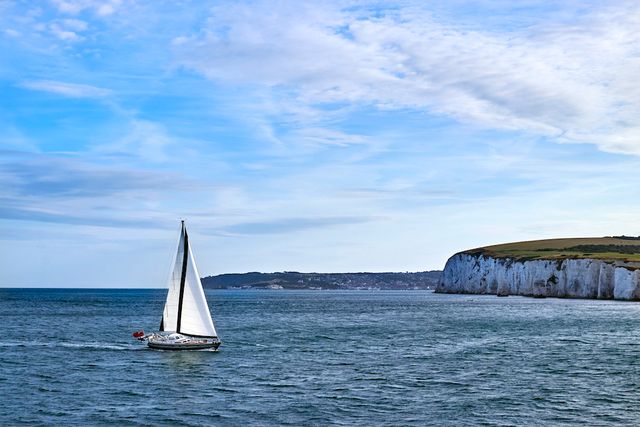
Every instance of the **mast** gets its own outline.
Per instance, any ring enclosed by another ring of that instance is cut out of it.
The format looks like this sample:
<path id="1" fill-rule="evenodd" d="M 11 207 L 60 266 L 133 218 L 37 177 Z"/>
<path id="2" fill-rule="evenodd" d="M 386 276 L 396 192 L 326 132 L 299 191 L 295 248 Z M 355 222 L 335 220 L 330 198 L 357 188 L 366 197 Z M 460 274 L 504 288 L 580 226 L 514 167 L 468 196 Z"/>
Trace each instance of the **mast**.
<path id="1" fill-rule="evenodd" d="M 180 286 L 179 299 L 178 304 L 177 323 L 176 332 L 179 333 L 181 332 L 181 326 L 183 303 L 186 277 L 187 265 L 189 254 L 188 235 L 184 224 L 184 220 L 181 220 L 182 230 L 184 234 L 183 257 L 181 273 Z"/>

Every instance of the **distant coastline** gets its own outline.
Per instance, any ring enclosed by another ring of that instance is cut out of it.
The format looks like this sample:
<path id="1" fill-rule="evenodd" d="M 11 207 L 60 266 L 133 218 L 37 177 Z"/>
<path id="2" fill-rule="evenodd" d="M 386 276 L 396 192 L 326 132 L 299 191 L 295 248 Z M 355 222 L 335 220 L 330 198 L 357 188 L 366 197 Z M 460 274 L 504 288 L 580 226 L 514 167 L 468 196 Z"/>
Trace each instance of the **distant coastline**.
<path id="1" fill-rule="evenodd" d="M 255 272 L 231 274 L 224 274 L 202 278 L 203 286 L 208 289 L 270 289 L 349 290 L 432 290 L 436 288 L 441 279 L 442 271 L 436 270 L 420 272 L 392 272 L 372 273 L 368 272 L 348 273 L 304 273 L 291 271 L 268 273 Z"/>

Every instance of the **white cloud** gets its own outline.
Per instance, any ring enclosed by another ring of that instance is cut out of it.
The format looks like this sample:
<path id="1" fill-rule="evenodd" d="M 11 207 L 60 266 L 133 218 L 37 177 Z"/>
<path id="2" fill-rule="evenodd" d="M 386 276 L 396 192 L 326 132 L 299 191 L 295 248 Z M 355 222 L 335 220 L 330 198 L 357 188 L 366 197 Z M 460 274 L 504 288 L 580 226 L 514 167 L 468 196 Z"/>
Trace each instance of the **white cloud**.
<path id="1" fill-rule="evenodd" d="M 72 14 L 76 14 L 85 8 L 84 4 L 87 2 L 81 1 L 72 1 L 54 0 L 53 2 L 57 7 L 60 12 Z"/>
<path id="2" fill-rule="evenodd" d="M 114 5 L 110 4 L 103 4 L 98 7 L 97 12 L 98 14 L 102 16 L 106 16 L 112 14 L 115 10 Z"/>
<path id="3" fill-rule="evenodd" d="M 113 14 L 121 4 L 122 0 L 53 0 L 53 2 L 59 11 L 66 14 L 76 15 L 86 10 L 90 10 L 101 16 L 107 16 Z"/>
<path id="4" fill-rule="evenodd" d="M 89 85 L 70 83 L 48 80 L 38 80 L 34 81 L 23 81 L 20 85 L 21 87 L 33 90 L 49 92 L 75 98 L 97 98 L 107 96 L 111 94 L 110 90 Z"/>
<path id="5" fill-rule="evenodd" d="M 62 21 L 67 29 L 75 31 L 83 31 L 87 30 L 88 26 L 87 22 L 81 20 L 75 19 L 66 19 Z"/>
<path id="6" fill-rule="evenodd" d="M 169 157 L 166 151 L 168 147 L 175 142 L 161 125 L 153 122 L 142 120 L 132 120 L 129 125 L 129 129 L 126 135 L 119 139 L 109 144 L 105 144 L 97 147 L 96 152 L 102 154 L 129 157 L 135 157 L 150 162 L 159 163 L 167 161 Z"/>
<path id="7" fill-rule="evenodd" d="M 214 10 L 201 37 L 176 37 L 174 47 L 180 63 L 214 80 L 264 86 L 290 103 L 309 106 L 339 102 L 358 103 L 385 109 L 410 108 L 447 116 L 489 128 L 523 131 L 558 138 L 559 142 L 594 143 L 602 150 L 640 155 L 640 88 L 635 82 L 640 69 L 637 47 L 640 43 L 640 7 L 631 3 L 620 3 L 620 9 L 606 9 L 559 24 L 550 22 L 510 31 L 472 29 L 435 19 L 429 12 L 415 8 L 402 8 L 385 14 L 362 9 L 343 9 L 295 4 L 291 6 L 266 2 L 249 6 L 221 7 Z"/>
<path id="8" fill-rule="evenodd" d="M 4 32 L 7 36 L 14 38 L 17 38 L 21 36 L 21 33 L 15 30 L 11 29 L 5 29 Z"/>
<path id="9" fill-rule="evenodd" d="M 77 19 L 64 19 L 53 22 L 48 25 L 49 30 L 57 39 L 69 42 L 77 42 L 85 39 L 80 34 L 88 29 L 88 25 L 87 22 Z M 41 27 L 42 31 L 46 27 Z"/>
<path id="10" fill-rule="evenodd" d="M 61 28 L 59 25 L 54 23 L 49 26 L 51 33 L 57 38 L 64 41 L 68 41 L 73 42 L 82 40 L 82 37 L 77 34 L 76 32 L 69 30 Z"/>

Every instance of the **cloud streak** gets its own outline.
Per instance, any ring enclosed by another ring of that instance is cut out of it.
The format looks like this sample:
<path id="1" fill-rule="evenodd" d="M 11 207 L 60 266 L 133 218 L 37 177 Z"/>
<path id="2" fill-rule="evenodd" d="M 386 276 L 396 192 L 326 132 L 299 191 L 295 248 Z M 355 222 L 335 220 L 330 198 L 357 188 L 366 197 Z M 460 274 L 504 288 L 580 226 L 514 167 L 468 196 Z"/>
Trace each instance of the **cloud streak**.
<path id="1" fill-rule="evenodd" d="M 79 198 L 122 195 L 139 191 L 161 191 L 171 189 L 194 189 L 197 185 L 175 174 L 148 172 L 123 168 L 115 166 L 102 166 L 72 159 L 43 155 L 24 155 L 22 159 L 0 163 L 0 175 L 5 183 L 12 184 L 5 190 L 20 196 L 34 196 L 51 198 L 72 197 Z"/>
<path id="2" fill-rule="evenodd" d="M 35 80 L 33 81 L 24 81 L 20 83 L 20 86 L 27 89 L 52 93 L 73 98 L 101 98 L 109 96 L 112 92 L 110 90 L 94 86 L 82 84 L 71 83 L 49 80 Z"/>
<path id="3" fill-rule="evenodd" d="M 361 224 L 373 221 L 377 219 L 373 217 L 324 217 L 302 218 L 285 218 L 269 221 L 239 223 L 225 227 L 224 232 L 232 234 L 244 234 L 248 235 L 265 234 L 286 234 L 294 232 L 338 226 Z"/>
<path id="4" fill-rule="evenodd" d="M 119 218 L 108 215 L 87 215 L 85 211 L 78 215 L 65 211 L 47 210 L 36 207 L 28 207 L 10 206 L 16 201 L 10 200 L 0 200 L 0 219 L 27 221 L 76 225 L 87 225 L 91 226 L 144 229 L 151 228 L 158 228 L 162 226 L 166 226 L 166 222 L 148 218 Z"/>
<path id="5" fill-rule="evenodd" d="M 13 155 L 7 152 L 9 158 L 0 163 L 0 178 L 5 185 L 0 191 L 0 218 L 44 222 L 122 227 L 155 227 L 164 216 L 155 211 L 153 207 L 173 194 L 196 191 L 201 188 L 197 183 L 174 173 L 143 171 L 114 166 L 101 166 L 93 163 L 48 155 L 33 155 L 29 154 Z"/>

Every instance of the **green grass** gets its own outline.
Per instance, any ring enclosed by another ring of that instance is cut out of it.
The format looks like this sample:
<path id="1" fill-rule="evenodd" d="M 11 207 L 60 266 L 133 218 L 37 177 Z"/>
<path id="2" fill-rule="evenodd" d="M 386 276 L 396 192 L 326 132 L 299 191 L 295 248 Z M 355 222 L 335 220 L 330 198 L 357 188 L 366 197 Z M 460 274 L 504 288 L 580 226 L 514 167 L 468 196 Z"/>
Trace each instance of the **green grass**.
<path id="1" fill-rule="evenodd" d="M 604 237 L 602 238 L 574 238 L 541 240 L 510 243 L 484 247 L 470 250 L 465 252 L 471 254 L 482 254 L 498 258 L 532 259 L 546 259 L 555 260 L 567 258 L 589 258 L 635 262 L 640 262 L 640 239 L 636 238 Z"/>

